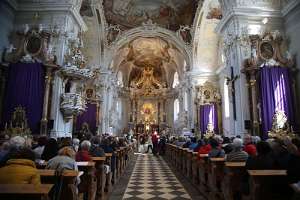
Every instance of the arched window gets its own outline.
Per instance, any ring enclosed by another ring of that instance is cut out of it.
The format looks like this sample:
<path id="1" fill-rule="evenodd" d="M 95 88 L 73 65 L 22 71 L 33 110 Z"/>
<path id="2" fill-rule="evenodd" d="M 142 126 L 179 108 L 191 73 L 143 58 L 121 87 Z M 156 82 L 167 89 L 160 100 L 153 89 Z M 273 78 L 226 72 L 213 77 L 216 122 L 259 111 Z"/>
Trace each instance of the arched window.
<path id="1" fill-rule="evenodd" d="M 186 91 L 184 94 L 184 108 L 186 112 L 188 109 L 188 94 Z"/>
<path id="2" fill-rule="evenodd" d="M 229 94 L 229 90 L 227 80 L 225 80 L 224 83 L 224 108 L 225 118 L 228 118 L 230 115 L 230 109 Z"/>
<path id="3" fill-rule="evenodd" d="M 123 78 L 122 73 L 120 70 L 117 75 L 117 82 L 118 86 L 123 87 Z"/>
<path id="4" fill-rule="evenodd" d="M 174 120 L 175 122 L 178 118 L 179 110 L 179 100 L 177 99 L 175 99 L 174 104 Z"/>
<path id="5" fill-rule="evenodd" d="M 179 77 L 177 72 L 174 73 L 173 83 L 172 87 L 175 88 L 179 83 Z"/>
<path id="6" fill-rule="evenodd" d="M 120 99 L 119 99 L 116 104 L 117 104 L 116 107 L 118 115 L 118 118 L 121 119 L 122 117 L 122 103 Z"/>

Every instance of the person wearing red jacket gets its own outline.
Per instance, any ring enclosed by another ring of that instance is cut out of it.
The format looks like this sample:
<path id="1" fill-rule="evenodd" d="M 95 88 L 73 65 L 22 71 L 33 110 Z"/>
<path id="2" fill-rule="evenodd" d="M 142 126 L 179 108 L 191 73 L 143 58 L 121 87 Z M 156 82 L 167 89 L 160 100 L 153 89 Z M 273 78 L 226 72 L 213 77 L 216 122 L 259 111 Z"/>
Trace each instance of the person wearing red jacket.
<path id="1" fill-rule="evenodd" d="M 91 161 L 91 157 L 89 153 L 90 147 L 91 147 L 91 143 L 87 140 L 83 140 L 85 141 L 82 141 L 80 145 L 80 149 L 76 154 L 76 161 Z"/>

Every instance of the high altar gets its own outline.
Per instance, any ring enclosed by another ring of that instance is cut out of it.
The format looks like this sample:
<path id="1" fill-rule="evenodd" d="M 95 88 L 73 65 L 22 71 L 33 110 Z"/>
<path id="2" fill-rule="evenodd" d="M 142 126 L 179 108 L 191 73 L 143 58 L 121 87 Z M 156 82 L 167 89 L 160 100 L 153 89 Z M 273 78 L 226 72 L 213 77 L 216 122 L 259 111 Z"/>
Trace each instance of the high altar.
<path id="1" fill-rule="evenodd" d="M 166 118 L 166 95 L 167 89 L 166 85 L 157 79 L 154 75 L 154 67 L 145 67 L 142 71 L 141 75 L 137 79 L 132 81 L 130 86 L 132 90 L 130 94 L 131 101 L 131 105 L 130 107 L 131 111 L 130 116 L 130 125 L 133 125 L 136 129 L 137 132 L 151 132 L 158 131 L 167 127 Z M 157 98 L 157 96 L 161 96 L 163 98 Z"/>

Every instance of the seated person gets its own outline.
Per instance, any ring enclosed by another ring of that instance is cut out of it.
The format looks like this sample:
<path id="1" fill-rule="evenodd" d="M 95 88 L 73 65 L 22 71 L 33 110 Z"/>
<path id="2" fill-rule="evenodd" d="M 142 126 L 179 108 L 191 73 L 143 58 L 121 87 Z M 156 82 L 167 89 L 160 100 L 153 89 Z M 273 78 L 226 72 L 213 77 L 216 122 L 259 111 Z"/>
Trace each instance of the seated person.
<path id="1" fill-rule="evenodd" d="M 212 148 L 208 140 L 208 139 L 205 138 L 203 141 L 203 143 L 201 147 L 199 148 L 198 153 L 199 154 L 208 154 L 211 150 Z"/>
<path id="2" fill-rule="evenodd" d="M 257 150 L 256 151 L 256 146 L 252 143 L 252 139 L 250 135 L 249 134 L 245 134 L 244 139 L 243 137 L 244 145 L 244 151 L 248 153 L 249 156 L 256 156 Z"/>
<path id="3" fill-rule="evenodd" d="M 51 169 L 61 171 L 65 169 L 70 170 L 76 170 L 77 172 L 78 168 L 75 159 L 75 151 L 70 147 L 64 147 L 59 150 L 58 155 L 49 160 L 47 164 L 46 169 Z"/>
<path id="4" fill-rule="evenodd" d="M 192 137 L 191 139 L 191 143 L 188 148 L 191 150 L 194 150 L 198 145 L 198 144 L 195 137 Z"/>
<path id="5" fill-rule="evenodd" d="M 225 152 L 225 154 L 229 154 L 233 149 L 233 144 L 232 146 L 231 139 L 228 137 L 224 137 L 222 144 L 222 148 Z"/>
<path id="6" fill-rule="evenodd" d="M 203 140 L 199 139 L 197 143 L 197 145 L 194 149 L 194 152 L 198 152 L 201 147 L 202 147 L 204 143 Z"/>
<path id="7" fill-rule="evenodd" d="M 290 159 L 291 156 L 287 149 L 287 147 L 284 143 L 283 140 L 279 139 L 274 139 L 274 140 L 270 142 L 271 147 L 272 149 L 274 160 L 275 160 L 276 168 L 281 169 L 287 169 L 288 167 L 288 163 Z"/>
<path id="8" fill-rule="evenodd" d="M 47 137 L 43 136 L 42 136 L 38 138 L 37 145 L 33 150 L 35 154 L 36 158 L 37 159 L 41 159 L 41 156 L 44 150 L 45 146 L 47 142 Z"/>
<path id="9" fill-rule="evenodd" d="M 211 158 L 214 158 L 225 157 L 225 153 L 223 149 L 220 146 L 219 142 L 214 138 L 213 137 L 210 141 L 211 149 L 209 153 L 208 152 L 208 156 Z"/>
<path id="10" fill-rule="evenodd" d="M 233 151 L 226 156 L 226 161 L 233 162 L 243 162 L 247 160 L 248 156 L 248 155 L 245 151 L 241 150 L 243 149 L 243 141 L 241 139 L 237 138 L 236 137 L 233 141 Z"/>
<path id="11" fill-rule="evenodd" d="M 189 147 L 191 143 L 191 138 L 187 138 L 186 141 L 182 146 L 184 148 L 189 148 Z"/>
<path id="12" fill-rule="evenodd" d="M 275 163 L 274 159 L 272 155 L 272 150 L 268 142 L 262 141 L 260 142 L 258 142 L 256 147 L 257 151 L 257 156 L 253 157 L 249 156 L 249 157 L 246 162 L 246 169 L 249 170 L 255 170 L 272 169 L 275 167 Z"/>
<path id="13" fill-rule="evenodd" d="M 78 152 L 80 144 L 80 140 L 77 138 L 73 138 L 72 141 L 72 145 L 75 152 Z"/>
<path id="14" fill-rule="evenodd" d="M 44 148 L 43 152 L 41 156 L 41 159 L 48 161 L 49 160 L 56 156 L 57 156 L 59 147 L 58 146 L 57 140 L 53 138 L 50 138 L 47 142 Z"/>
<path id="15" fill-rule="evenodd" d="M 25 147 L 22 147 L 14 149 L 9 153 L 9 159 L 4 167 L 0 168 L 0 183 L 3 184 L 36 184 L 36 185 L 41 183 L 40 179 L 40 175 L 39 175 L 34 162 L 35 160 L 35 155 L 33 151 L 29 148 Z"/>
<path id="16" fill-rule="evenodd" d="M 89 153 L 90 147 L 91 149 L 91 145 L 90 141 L 86 140 L 82 141 L 80 145 L 80 149 L 76 154 L 76 161 L 91 161 L 91 157 Z"/>
<path id="17" fill-rule="evenodd" d="M 113 150 L 114 152 L 112 145 L 111 147 L 110 142 L 108 138 L 104 138 L 106 139 L 103 139 L 102 144 L 100 146 L 104 151 L 106 153 L 113 153 Z"/>
<path id="18" fill-rule="evenodd" d="M 291 153 L 290 159 L 288 163 L 287 172 L 288 182 L 291 183 L 295 183 L 300 181 L 300 144 L 300 139 L 298 138 L 294 138 L 296 139 L 293 139 L 291 144 L 288 144 L 288 147 L 291 146 L 296 149 L 294 150 L 296 151 L 289 151 L 294 153 Z M 292 148 L 287 148 L 290 149 Z"/>
<path id="19" fill-rule="evenodd" d="M 179 137 L 177 141 L 175 143 L 176 146 L 181 147 L 186 143 L 185 138 L 183 137 Z"/>
<path id="20" fill-rule="evenodd" d="M 100 146 L 100 138 L 96 136 L 92 138 L 91 141 L 90 155 L 96 157 L 101 157 L 105 156 L 105 152 L 104 151 Z"/>

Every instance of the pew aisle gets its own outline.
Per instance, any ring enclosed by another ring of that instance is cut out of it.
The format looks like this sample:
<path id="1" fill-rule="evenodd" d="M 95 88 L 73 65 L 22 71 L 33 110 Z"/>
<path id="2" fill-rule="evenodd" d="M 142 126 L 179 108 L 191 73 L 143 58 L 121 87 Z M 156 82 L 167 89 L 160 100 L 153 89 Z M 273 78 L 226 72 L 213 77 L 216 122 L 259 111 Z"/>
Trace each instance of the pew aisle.
<path id="1" fill-rule="evenodd" d="M 124 200 L 128 200 L 132 199 L 136 200 L 143 199 L 159 200 L 168 199 L 179 199 L 183 200 L 188 199 L 192 199 L 183 186 L 178 180 L 164 160 L 160 157 L 153 156 L 152 154 L 139 154 L 137 158 L 136 164 L 132 174 L 123 198 Z"/>

